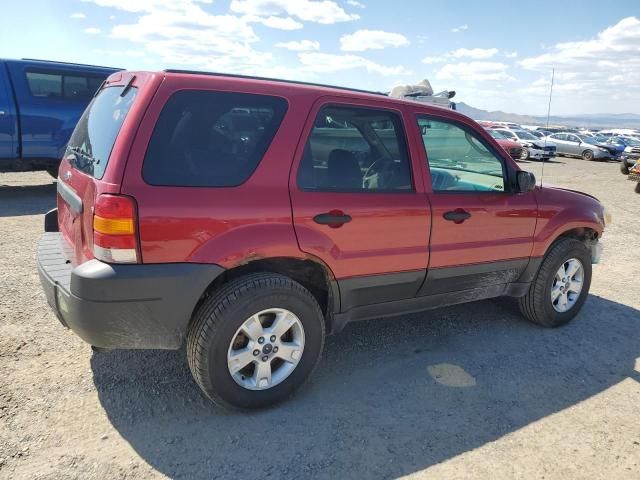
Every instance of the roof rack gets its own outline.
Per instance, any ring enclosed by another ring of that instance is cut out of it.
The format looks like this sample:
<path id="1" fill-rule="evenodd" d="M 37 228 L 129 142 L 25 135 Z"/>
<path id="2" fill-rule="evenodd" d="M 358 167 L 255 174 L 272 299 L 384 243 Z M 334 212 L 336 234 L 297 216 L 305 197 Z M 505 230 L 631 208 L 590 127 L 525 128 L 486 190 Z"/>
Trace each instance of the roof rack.
<path id="1" fill-rule="evenodd" d="M 26 61 L 31 61 L 47 63 L 52 63 L 66 65 L 70 65 L 90 67 L 101 68 L 106 68 L 111 69 L 122 70 L 124 69 L 113 67 L 107 67 L 98 65 L 86 64 L 71 62 L 67 62 L 52 60 L 48 60 L 29 58 L 21 58 L 21 60 Z"/>
<path id="2" fill-rule="evenodd" d="M 197 71 L 176 69 L 165 69 L 164 72 L 168 73 L 189 74 L 215 76 L 235 78 L 259 80 L 269 81 L 273 81 L 292 84 L 310 86 L 329 88 L 347 91 L 370 94 L 385 96 L 387 96 L 387 94 L 383 92 L 371 91 L 360 89 L 324 84 L 309 82 L 263 77 L 247 75 L 225 73 Z"/>

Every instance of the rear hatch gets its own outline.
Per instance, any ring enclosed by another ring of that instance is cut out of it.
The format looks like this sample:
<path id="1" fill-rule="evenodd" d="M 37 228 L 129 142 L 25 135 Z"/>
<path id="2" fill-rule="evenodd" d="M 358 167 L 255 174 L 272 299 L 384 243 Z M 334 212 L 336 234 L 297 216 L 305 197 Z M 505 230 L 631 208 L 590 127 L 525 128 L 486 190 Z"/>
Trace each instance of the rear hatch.
<path id="1" fill-rule="evenodd" d="M 130 143 L 137 128 L 136 124 L 144 112 L 145 93 L 144 85 L 152 89 L 154 75 L 146 73 L 119 72 L 110 76 L 83 113 L 70 139 L 59 170 L 57 203 L 59 228 L 65 243 L 64 248 L 71 263 L 75 266 L 93 258 L 93 211 L 97 195 L 105 193 L 119 194 L 122 175 Z"/>

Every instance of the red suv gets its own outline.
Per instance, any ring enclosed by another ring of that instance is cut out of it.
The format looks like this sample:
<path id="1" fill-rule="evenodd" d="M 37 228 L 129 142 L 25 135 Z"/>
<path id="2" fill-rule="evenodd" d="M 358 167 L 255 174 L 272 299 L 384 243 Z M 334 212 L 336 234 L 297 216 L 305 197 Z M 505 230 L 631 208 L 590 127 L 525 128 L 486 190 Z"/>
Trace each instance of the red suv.
<path id="1" fill-rule="evenodd" d="M 500 296 L 518 297 L 523 314 L 537 324 L 555 328 L 576 316 L 587 296 L 605 222 L 604 207 L 592 196 L 564 189 L 536 186 L 533 175 L 521 169 L 487 132 L 468 117 L 449 110 L 363 91 L 267 79 L 180 71 L 156 72 L 119 72 L 110 76 L 84 113 L 73 134 L 59 171 L 57 209 L 48 213 L 38 255 L 39 274 L 48 301 L 62 323 L 96 348 L 178 349 L 186 341 L 189 366 L 197 383 L 211 400 L 224 405 L 245 408 L 266 406 L 289 396 L 311 374 L 321 355 L 325 334 L 338 332 L 350 321 L 394 315 Z"/>

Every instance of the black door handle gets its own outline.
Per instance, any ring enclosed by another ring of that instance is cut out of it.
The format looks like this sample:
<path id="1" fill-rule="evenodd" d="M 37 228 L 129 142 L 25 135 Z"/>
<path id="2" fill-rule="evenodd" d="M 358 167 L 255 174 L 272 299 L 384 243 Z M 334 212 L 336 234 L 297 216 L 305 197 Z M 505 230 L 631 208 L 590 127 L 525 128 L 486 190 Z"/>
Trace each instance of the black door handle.
<path id="1" fill-rule="evenodd" d="M 457 209 L 454 211 L 450 211 L 443 214 L 443 217 L 445 220 L 452 221 L 457 224 L 459 224 L 471 217 L 470 213 L 462 209 Z"/>
<path id="2" fill-rule="evenodd" d="M 331 211 L 331 212 L 319 214 L 313 217 L 314 222 L 336 228 L 342 225 L 351 221 L 352 217 L 340 211 Z"/>

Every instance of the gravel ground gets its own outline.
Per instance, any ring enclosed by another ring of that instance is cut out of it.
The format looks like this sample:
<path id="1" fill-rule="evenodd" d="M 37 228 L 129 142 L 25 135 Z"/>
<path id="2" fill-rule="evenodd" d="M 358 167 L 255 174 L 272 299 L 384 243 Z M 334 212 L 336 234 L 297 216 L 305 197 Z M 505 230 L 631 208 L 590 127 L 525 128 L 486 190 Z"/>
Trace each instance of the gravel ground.
<path id="1" fill-rule="evenodd" d="M 119 351 L 98 354 L 58 323 L 41 293 L 34 258 L 44 212 L 54 205 L 55 187 L 45 173 L 0 174 L 0 358 L 0 479 L 182 478 L 275 478 L 292 477 L 337 478 L 529 478 L 640 478 L 640 214 L 640 197 L 614 164 L 560 158 L 545 166 L 544 181 L 586 191 L 602 199 L 615 218 L 604 237 L 605 254 L 596 268 L 590 296 L 575 322 L 558 330 L 543 330 L 524 321 L 511 300 L 492 300 L 393 319 L 356 323 L 328 340 L 324 357 L 312 381 L 287 403 L 265 411 L 246 414 L 228 412 L 209 405 L 191 380 L 183 352 Z M 524 162 L 525 167 L 540 173 L 540 164 Z"/>

